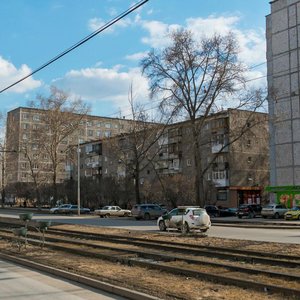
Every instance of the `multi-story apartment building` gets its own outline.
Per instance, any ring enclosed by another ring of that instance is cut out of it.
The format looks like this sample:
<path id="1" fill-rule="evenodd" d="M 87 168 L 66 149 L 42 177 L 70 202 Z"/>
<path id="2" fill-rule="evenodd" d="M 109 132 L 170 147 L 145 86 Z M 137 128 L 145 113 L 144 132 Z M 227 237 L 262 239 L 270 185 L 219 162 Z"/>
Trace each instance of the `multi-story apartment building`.
<path id="1" fill-rule="evenodd" d="M 32 182 L 33 179 L 30 173 L 33 168 L 36 172 L 40 172 L 49 180 L 50 176 L 46 176 L 50 169 L 46 167 L 51 161 L 45 152 L 42 156 L 38 151 L 38 147 L 35 143 L 33 132 L 36 130 L 46 130 L 42 125 L 42 116 L 46 113 L 43 110 L 25 107 L 20 107 L 8 112 L 7 117 L 7 129 L 6 138 L 7 144 L 5 148 L 16 151 L 7 153 L 6 158 L 6 174 L 7 184 L 19 182 Z M 71 145 L 75 145 L 89 141 L 97 140 L 114 136 L 126 131 L 132 120 L 94 116 L 90 115 L 86 115 L 81 121 L 78 129 L 64 139 L 59 146 L 59 155 L 61 155 L 61 162 L 57 176 L 57 183 L 62 182 L 69 177 L 70 170 L 66 166 L 66 153 L 65 149 Z M 32 157 L 37 157 L 38 163 L 32 162 L 36 164 L 29 166 L 28 155 L 30 150 Z M 27 154 L 23 149 L 25 144 L 27 146 L 26 150 Z"/>
<path id="2" fill-rule="evenodd" d="M 269 102 L 270 124 L 270 186 L 267 191 L 273 192 L 276 200 L 283 202 L 289 206 L 300 204 L 300 122 L 299 70 L 300 52 L 299 50 L 300 0 L 275 0 L 270 2 L 271 6 L 271 14 L 267 16 L 266 22 L 267 52 L 268 82 L 269 95 L 268 98 Z"/>
<path id="3" fill-rule="evenodd" d="M 206 119 L 200 134 L 201 140 L 202 169 L 206 170 L 204 174 L 207 192 L 207 202 L 227 207 L 236 207 L 242 203 L 261 203 L 264 195 L 264 187 L 269 184 L 268 145 L 268 114 L 230 109 L 213 115 Z M 163 133 L 156 142 L 151 152 L 157 154 L 151 163 L 141 162 L 148 165 L 141 172 L 139 177 L 142 193 L 147 185 L 151 190 L 153 196 L 159 178 L 172 178 L 176 175 L 182 177 L 186 183 L 192 183 L 195 172 L 193 150 L 193 140 L 191 136 L 191 125 L 189 121 L 168 125 Z M 97 177 L 103 177 L 107 176 L 122 177 L 126 176 L 128 168 L 123 164 L 124 159 L 117 156 L 118 151 L 114 152 L 109 151 L 111 144 L 110 140 L 81 144 L 81 175 Z M 123 135 L 112 139 L 123 139 L 127 137 Z M 160 201 L 157 199 L 148 199 L 149 201 Z M 182 191 L 187 195 L 189 190 Z M 193 186 L 186 184 L 186 188 Z M 77 170 L 75 165 L 72 170 Z"/>

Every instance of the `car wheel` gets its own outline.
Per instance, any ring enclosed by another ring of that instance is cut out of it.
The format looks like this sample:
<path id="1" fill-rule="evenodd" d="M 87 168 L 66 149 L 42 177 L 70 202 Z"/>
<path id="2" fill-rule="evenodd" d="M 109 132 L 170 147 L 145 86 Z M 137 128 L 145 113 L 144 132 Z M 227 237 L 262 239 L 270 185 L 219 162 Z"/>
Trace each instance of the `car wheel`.
<path id="1" fill-rule="evenodd" d="M 204 233 L 209 229 L 201 229 L 200 231 Z"/>
<path id="2" fill-rule="evenodd" d="M 109 218 L 110 216 L 110 214 L 105 214 L 105 218 Z"/>
<path id="3" fill-rule="evenodd" d="M 129 215 L 129 213 L 124 213 L 124 217 L 128 217 Z"/>
<path id="4" fill-rule="evenodd" d="M 187 234 L 189 231 L 189 225 L 185 222 L 183 225 L 182 232 L 183 234 Z"/>
<path id="5" fill-rule="evenodd" d="M 239 219 L 243 218 L 241 217 L 243 216 L 238 216 Z"/>
<path id="6" fill-rule="evenodd" d="M 277 219 L 279 218 L 279 214 L 277 213 L 275 213 L 274 218 Z"/>
<path id="7" fill-rule="evenodd" d="M 264 219 L 268 218 L 266 217 L 268 216 L 263 216 Z"/>
<path id="8" fill-rule="evenodd" d="M 105 216 L 101 215 L 98 217 L 102 218 Z"/>
<path id="9" fill-rule="evenodd" d="M 300 220 L 300 214 L 298 217 L 298 220 Z"/>
<path id="10" fill-rule="evenodd" d="M 159 227 L 160 231 L 166 231 L 166 226 L 164 221 L 162 219 L 159 223 Z"/>
<path id="11" fill-rule="evenodd" d="M 58 213 L 57 209 L 55 212 L 54 210 L 54 214 L 58 214 Z"/>
<path id="12" fill-rule="evenodd" d="M 150 220 L 150 214 L 149 213 L 145 213 L 144 216 L 145 221 L 146 220 Z"/>
<path id="13" fill-rule="evenodd" d="M 249 213 L 248 217 L 250 218 L 254 218 L 254 214 L 253 213 Z"/>

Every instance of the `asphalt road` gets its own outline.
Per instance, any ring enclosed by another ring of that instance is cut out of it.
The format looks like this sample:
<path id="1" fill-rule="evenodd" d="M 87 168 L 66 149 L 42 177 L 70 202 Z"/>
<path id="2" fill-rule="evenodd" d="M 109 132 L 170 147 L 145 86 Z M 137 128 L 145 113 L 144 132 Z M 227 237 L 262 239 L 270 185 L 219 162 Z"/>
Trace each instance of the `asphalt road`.
<path id="1" fill-rule="evenodd" d="M 238 227 L 216 226 L 213 225 L 207 233 L 211 237 L 215 237 L 247 240 L 285 243 L 300 244 L 300 228 L 298 225 L 297 229 L 280 229 L 258 228 L 250 228 L 252 227 L 244 228 Z M 120 228 L 132 230 L 137 230 L 153 232 L 159 232 L 157 225 L 155 220 L 145 221 L 138 221 L 132 218 L 99 218 L 98 216 L 88 215 L 77 216 L 77 215 L 70 216 L 42 214 L 35 213 L 33 219 L 38 220 L 52 220 L 52 222 L 71 224 L 79 224 L 93 226 L 102 226 L 114 228 Z M 17 218 L 20 211 L 5 209 L 0 211 L 0 216 L 3 216 Z M 253 223 L 262 222 L 265 224 L 274 223 L 274 220 L 267 220 L 259 218 L 249 220 L 243 219 L 244 221 Z M 238 219 L 235 217 L 229 217 L 225 218 L 218 218 L 218 220 L 224 220 L 224 222 L 232 221 Z M 280 223 L 293 224 L 293 222 L 285 221 L 279 221 Z"/>
<path id="2" fill-rule="evenodd" d="M 0 259 L 0 299 L 6 300 L 9 299 L 28 300 L 26 299 L 37 300 L 93 300 L 126 299 L 121 297 L 96 290 L 79 284 L 75 284 L 65 280 L 61 280 L 55 277 L 45 275 L 39 272 L 33 271 L 23 267 L 18 266 L 12 263 L 5 262 Z"/>

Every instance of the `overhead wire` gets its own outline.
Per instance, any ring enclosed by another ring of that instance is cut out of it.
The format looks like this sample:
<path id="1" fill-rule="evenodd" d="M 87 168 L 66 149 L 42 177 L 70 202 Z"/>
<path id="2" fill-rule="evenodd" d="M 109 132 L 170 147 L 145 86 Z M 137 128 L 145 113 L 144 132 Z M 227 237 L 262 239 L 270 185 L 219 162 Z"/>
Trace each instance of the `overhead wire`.
<path id="1" fill-rule="evenodd" d="M 74 50 L 92 38 L 111 26 L 144 4 L 150 0 L 142 0 L 137 3 L 133 5 L 125 11 L 120 14 L 93 32 L 76 43 L 53 58 L 25 76 L 1 90 L 0 89 L 0 94 L 5 91 L 18 84 L 34 74 L 38 72 L 56 61 L 70 52 Z"/>

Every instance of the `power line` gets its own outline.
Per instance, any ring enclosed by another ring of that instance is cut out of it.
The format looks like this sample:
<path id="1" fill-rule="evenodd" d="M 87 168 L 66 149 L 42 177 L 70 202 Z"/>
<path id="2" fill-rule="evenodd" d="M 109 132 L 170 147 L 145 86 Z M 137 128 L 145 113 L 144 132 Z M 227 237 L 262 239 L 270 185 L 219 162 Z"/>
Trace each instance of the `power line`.
<path id="1" fill-rule="evenodd" d="M 111 26 L 144 4 L 150 0 L 143 0 L 135 4 L 122 13 L 117 16 L 110 21 L 105 24 L 98 29 L 79 41 L 50 60 L 33 71 L 27 75 L 10 85 L 1 90 L 0 89 L 0 93 L 1 93 L 18 84 L 34 74 L 38 72 L 54 62 L 75 49 L 85 43 L 92 38 Z"/>

